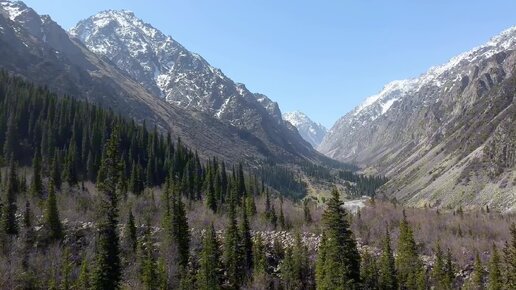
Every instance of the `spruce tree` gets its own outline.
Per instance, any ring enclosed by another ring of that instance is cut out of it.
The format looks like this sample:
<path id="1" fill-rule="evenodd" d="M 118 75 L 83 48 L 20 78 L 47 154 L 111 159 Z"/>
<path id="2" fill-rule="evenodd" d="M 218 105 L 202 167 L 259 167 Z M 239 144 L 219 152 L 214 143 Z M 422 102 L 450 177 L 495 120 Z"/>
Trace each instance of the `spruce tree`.
<path id="1" fill-rule="evenodd" d="M 398 281 L 400 289 L 418 289 L 418 277 L 420 277 L 423 270 L 422 263 L 419 258 L 417 251 L 417 247 L 414 239 L 412 230 L 408 222 L 404 210 L 403 213 L 403 218 L 400 224 L 399 229 L 398 252 L 396 259 L 396 267 L 398 275 Z"/>
<path id="2" fill-rule="evenodd" d="M 301 285 L 301 288 L 306 289 L 313 287 L 313 276 L 310 270 L 309 256 L 307 247 L 303 244 L 301 236 L 299 233 L 295 233 L 294 243 L 292 249 L 292 263 L 293 271 L 295 275 L 294 278 L 297 282 L 293 283 L 297 285 Z"/>
<path id="3" fill-rule="evenodd" d="M 323 289 L 324 281 L 326 275 L 325 266 L 325 262 L 327 254 L 326 252 L 327 246 L 327 240 L 325 232 L 323 232 L 321 237 L 317 254 L 316 263 L 315 273 L 315 277 L 317 289 Z"/>
<path id="4" fill-rule="evenodd" d="M 62 183 L 61 174 L 59 160 L 58 154 L 57 151 L 56 151 L 53 158 L 51 168 L 50 178 L 53 182 L 56 189 L 60 191 Z"/>
<path id="5" fill-rule="evenodd" d="M 190 237 L 190 232 L 184 204 L 181 199 L 181 195 L 176 191 L 174 195 L 173 204 L 172 219 L 174 236 L 174 240 L 176 244 L 179 256 L 179 265 L 186 268 L 188 261 L 189 257 Z"/>
<path id="6" fill-rule="evenodd" d="M 229 211 L 228 218 L 229 216 L 229 224 L 228 224 L 225 232 L 224 247 L 224 261 L 229 287 L 236 290 L 241 285 L 243 276 L 243 255 L 240 244 L 241 238 L 237 227 L 235 201 L 237 194 L 233 185 L 233 188 L 230 198 Z"/>
<path id="7" fill-rule="evenodd" d="M 292 255 L 292 247 L 287 247 L 284 258 L 281 265 L 281 277 L 284 290 L 292 290 L 301 289 L 302 285 L 296 272 Z"/>
<path id="8" fill-rule="evenodd" d="M 37 197 L 41 197 L 43 194 L 43 188 L 41 172 L 41 157 L 38 149 L 36 149 L 34 154 L 33 163 L 32 161 L 33 172 L 33 176 L 31 182 L 30 191 L 32 195 L 33 196 Z"/>
<path id="9" fill-rule="evenodd" d="M 2 213 L 0 223 L 1 229 L 5 234 L 10 235 L 14 235 L 18 234 L 18 226 L 16 220 L 16 213 L 17 209 L 16 202 L 17 195 L 19 194 L 19 186 L 17 176 L 17 172 L 16 165 L 13 158 L 11 158 L 10 163 L 7 184 L 7 188 L 5 189 L 6 195 L 3 204 L 2 209 Z"/>
<path id="10" fill-rule="evenodd" d="M 135 252 L 137 247 L 137 235 L 135 223 L 133 214 L 131 209 L 129 209 L 129 213 L 126 227 L 127 233 L 127 244 L 132 251 Z"/>
<path id="11" fill-rule="evenodd" d="M 446 284 L 453 288 L 453 284 L 455 279 L 455 272 L 453 264 L 453 259 L 452 254 L 450 249 L 449 248 L 447 249 L 445 265 L 444 269 L 446 277 Z"/>
<path id="12" fill-rule="evenodd" d="M 379 288 L 379 271 L 377 263 L 375 257 L 369 251 L 365 251 L 361 258 L 362 263 L 361 268 L 361 275 L 362 285 L 363 289 L 374 290 L 381 289 L 383 288 Z"/>
<path id="13" fill-rule="evenodd" d="M 200 255 L 200 262 L 199 260 L 200 267 L 197 279 L 197 288 L 204 290 L 214 290 L 221 289 L 222 281 L 222 270 L 220 257 L 221 256 L 215 230 L 212 223 L 210 227 L 205 233 L 203 240 L 203 246 Z"/>
<path id="14" fill-rule="evenodd" d="M 5 141 L 3 145 L 3 153 L 4 159 L 9 159 L 7 158 L 15 159 L 19 156 L 17 155 L 18 151 L 18 130 L 16 121 L 15 116 L 14 114 L 11 114 L 8 120 L 7 125 L 7 130 L 5 134 Z"/>
<path id="15" fill-rule="evenodd" d="M 60 289 L 63 290 L 67 290 L 71 289 L 72 286 L 71 281 L 71 274 L 73 266 L 70 255 L 69 249 L 65 247 L 63 254 L 61 274 L 61 284 Z"/>
<path id="16" fill-rule="evenodd" d="M 323 230 L 326 236 L 326 240 L 324 246 L 325 258 L 323 262 L 324 273 L 317 286 L 317 289 L 358 289 L 360 284 L 360 258 L 355 240 L 350 229 L 346 211 L 342 206 L 342 201 L 340 201 L 339 192 L 334 187 L 331 198 L 327 201 L 327 207 L 323 214 L 322 221 Z"/>
<path id="17" fill-rule="evenodd" d="M 504 250 L 504 271 L 503 271 L 505 279 L 505 283 L 509 289 L 516 289 L 516 224 L 514 223 L 510 226 L 511 242 L 507 241 Z"/>
<path id="18" fill-rule="evenodd" d="M 309 224 L 313 222 L 312 218 L 309 205 L 309 201 L 308 199 L 304 199 L 303 201 L 303 205 L 304 219 L 305 224 Z"/>
<path id="19" fill-rule="evenodd" d="M 119 136 L 118 127 L 115 127 L 104 149 L 103 157 L 99 171 L 97 183 L 97 188 L 99 192 L 99 207 L 101 219 L 98 223 L 98 237 L 96 251 L 96 261 L 95 270 L 92 276 L 92 289 L 118 289 L 121 278 L 121 266 L 119 254 L 119 242 L 117 229 L 118 221 L 118 202 L 116 192 L 116 185 L 120 175 L 119 146 Z"/>
<path id="20" fill-rule="evenodd" d="M 491 257 L 488 268 L 489 275 L 488 278 L 488 285 L 487 289 L 490 290 L 499 290 L 503 289 L 502 279 L 501 275 L 500 266 L 500 257 L 496 246 L 493 244 Z"/>
<path id="21" fill-rule="evenodd" d="M 266 254 L 265 247 L 262 236 L 259 234 L 257 234 L 253 243 L 253 265 L 254 273 L 255 275 L 260 274 L 266 274 L 267 272 L 267 259 Z"/>
<path id="22" fill-rule="evenodd" d="M 437 243 L 435 251 L 435 262 L 432 271 L 432 278 L 434 286 L 440 289 L 446 290 L 452 288 L 451 282 L 449 278 L 450 277 L 447 272 L 447 264 L 439 243 Z"/>
<path id="23" fill-rule="evenodd" d="M 380 289 L 389 290 L 393 290 L 398 289 L 397 276 L 395 265 L 395 261 L 392 250 L 391 245 L 390 234 L 387 227 L 385 236 L 383 240 L 383 248 L 378 267 L 379 268 L 378 283 Z"/>
<path id="24" fill-rule="evenodd" d="M 208 208 L 215 212 L 217 211 L 217 204 L 215 194 L 215 190 L 213 182 L 213 177 L 211 171 L 210 172 L 207 178 L 208 178 L 208 187 L 206 195 L 206 203 Z"/>
<path id="25" fill-rule="evenodd" d="M 58 210 L 57 203 L 54 186 L 52 180 L 49 185 L 49 192 L 48 197 L 46 202 L 45 219 L 45 224 L 47 228 L 48 232 L 48 237 L 50 241 L 54 241 L 59 240 L 63 237 L 63 232 Z"/>
<path id="26" fill-rule="evenodd" d="M 140 257 L 141 281 L 145 289 L 153 290 L 158 289 L 159 285 L 158 275 L 157 270 L 157 263 L 153 253 L 153 244 L 151 240 L 150 233 L 150 227 L 151 226 L 147 225 L 145 232 L 143 236 L 143 240 L 140 245 L 140 251 L 139 249 Z"/>
<path id="27" fill-rule="evenodd" d="M 242 217 L 240 227 L 241 248 L 242 248 L 244 270 L 245 270 L 249 275 L 253 265 L 252 246 L 252 241 L 250 231 L 250 227 L 246 209 L 244 206 L 242 209 Z"/>
<path id="28" fill-rule="evenodd" d="M 484 271 L 482 263 L 479 255 L 477 251 L 475 258 L 474 269 L 470 279 L 471 279 L 471 287 L 472 289 L 479 290 L 484 289 Z"/>
<path id="29" fill-rule="evenodd" d="M 78 278 L 76 281 L 75 286 L 76 289 L 90 289 L 91 285 L 90 284 L 90 279 L 89 274 L 90 276 L 88 265 L 88 261 L 86 257 L 84 257 L 82 261 Z"/>

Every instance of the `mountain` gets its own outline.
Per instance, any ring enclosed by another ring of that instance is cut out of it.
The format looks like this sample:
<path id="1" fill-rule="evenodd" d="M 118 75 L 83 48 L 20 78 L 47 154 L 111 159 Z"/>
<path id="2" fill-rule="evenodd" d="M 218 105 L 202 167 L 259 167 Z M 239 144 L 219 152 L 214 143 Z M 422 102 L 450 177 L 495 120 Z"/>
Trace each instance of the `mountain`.
<path id="1" fill-rule="evenodd" d="M 516 27 L 512 27 L 496 36 L 485 44 L 453 58 L 446 64 L 432 68 L 417 78 L 392 82 L 386 85 L 380 93 L 368 98 L 359 106 L 338 120 L 331 129 L 318 149 L 326 155 L 342 161 L 353 162 L 371 172 L 384 174 L 392 179 L 382 188 L 385 195 L 412 205 L 458 206 L 463 205 L 474 207 L 487 205 L 506 210 L 516 210 L 516 111 L 515 106 L 516 84 Z"/>
<path id="2" fill-rule="evenodd" d="M 221 70 L 213 67 L 199 55 L 189 51 L 173 39 L 135 16 L 132 12 L 124 10 L 119 11 L 109 10 L 99 13 L 79 22 L 69 33 L 96 54 L 109 60 L 128 75 L 139 83 L 155 96 L 184 109 L 206 113 L 226 124 L 234 126 L 249 133 L 272 151 L 286 151 L 287 158 L 313 159 L 325 159 L 309 146 L 294 129 L 282 120 L 279 106 L 265 95 L 252 93 L 242 84 L 236 83 L 223 74 Z"/>
<path id="3" fill-rule="evenodd" d="M 243 84 L 236 84 L 224 77 L 220 71 L 209 67 L 201 57 L 190 53 L 185 57 L 186 49 L 173 57 L 168 64 L 175 63 L 175 68 L 184 67 L 176 76 L 183 74 L 184 82 L 179 81 L 177 87 L 172 86 L 171 90 L 182 92 L 205 105 L 222 101 L 222 97 L 228 96 L 217 112 L 200 107 L 188 106 L 178 101 L 174 103 L 171 98 L 160 97 L 161 93 L 142 81 L 143 79 L 122 69 L 116 59 L 111 60 L 97 51 L 92 51 L 77 38 L 72 37 L 47 15 L 40 16 L 32 9 L 21 2 L 1 0 L 0 5 L 0 68 L 38 84 L 46 86 L 59 93 L 75 96 L 114 110 L 139 122 L 145 121 L 150 125 L 171 133 L 175 138 L 180 137 L 189 147 L 197 149 L 204 156 L 219 156 L 233 162 L 244 160 L 250 161 L 256 164 L 268 159 L 279 163 L 312 160 L 323 162 L 329 160 L 311 148 L 290 125 L 281 120 L 281 113 L 276 103 L 262 95 L 250 93 Z M 202 95 L 198 86 L 202 83 L 206 85 L 201 88 L 214 91 L 209 95 Z M 126 53 L 130 56 L 133 50 L 118 51 L 121 58 Z M 139 59 L 130 64 L 138 67 L 140 61 L 145 64 L 145 59 Z M 176 49 L 181 49 L 179 45 L 168 38 L 168 43 L 173 44 Z M 196 92 L 189 95 L 185 92 Z M 119 12 L 124 15 L 129 13 Z"/>
<path id="4" fill-rule="evenodd" d="M 327 129 L 322 125 L 313 121 L 305 114 L 296 110 L 295 112 L 288 112 L 283 114 L 283 119 L 291 124 L 296 127 L 301 137 L 311 144 L 314 149 L 320 144 L 327 132 Z"/>

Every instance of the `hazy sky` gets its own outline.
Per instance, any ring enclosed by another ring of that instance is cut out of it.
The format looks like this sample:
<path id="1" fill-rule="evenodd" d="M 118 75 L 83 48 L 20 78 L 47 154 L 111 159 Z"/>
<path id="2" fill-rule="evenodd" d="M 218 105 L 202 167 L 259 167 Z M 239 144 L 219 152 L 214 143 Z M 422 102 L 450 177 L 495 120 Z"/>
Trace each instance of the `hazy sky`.
<path id="1" fill-rule="evenodd" d="M 395 1 L 377 0 L 336 1 L 220 0 L 87 0 L 25 0 L 26 4 L 32 7 L 41 14 L 49 14 L 67 30 L 78 21 L 104 9 L 127 9 L 181 43 L 188 49 L 201 55 L 235 81 L 244 83 L 251 91 L 263 93 L 279 103 L 283 112 L 299 110 L 328 127 L 368 96 L 376 93 L 389 81 L 418 76 L 432 66 L 443 63 L 453 56 L 486 42 L 492 36 L 511 26 L 516 25 L 516 0 L 471 0 Z"/>

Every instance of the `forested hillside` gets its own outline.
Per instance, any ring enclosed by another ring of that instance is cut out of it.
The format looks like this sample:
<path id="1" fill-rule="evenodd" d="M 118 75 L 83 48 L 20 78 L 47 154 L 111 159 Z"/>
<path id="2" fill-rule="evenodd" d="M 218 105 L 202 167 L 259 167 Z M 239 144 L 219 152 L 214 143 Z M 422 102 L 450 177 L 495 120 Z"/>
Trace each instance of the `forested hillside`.
<path id="1" fill-rule="evenodd" d="M 352 188 L 373 196 L 367 207 L 352 216 L 343 205 L 343 195 L 335 188 L 323 206 L 309 198 L 301 201 L 303 184 L 295 172 L 272 164 L 258 169 L 211 158 L 204 160 L 179 140 L 95 106 L 70 97 L 57 97 L 47 90 L 0 71 L 0 135 L 2 147 L 0 226 L 0 288 L 5 289 L 428 289 L 432 287 L 439 289 L 480 289 L 485 286 L 495 289 L 516 285 L 516 226 L 509 230 L 513 217 L 488 212 L 466 214 L 461 210 L 443 213 L 433 209 L 403 211 L 394 200 L 391 204 L 374 200 L 374 188 L 385 182 L 385 178 L 361 176 L 343 169 L 337 175 L 317 166 L 304 166 L 310 177 L 323 179 L 330 184 L 342 178 Z M 450 240 L 460 241 L 467 250 L 451 245 Z M 483 267 L 489 259 L 488 273 Z M 421 222 L 431 216 L 432 222 Z M 476 255 L 473 270 L 471 260 Z"/>

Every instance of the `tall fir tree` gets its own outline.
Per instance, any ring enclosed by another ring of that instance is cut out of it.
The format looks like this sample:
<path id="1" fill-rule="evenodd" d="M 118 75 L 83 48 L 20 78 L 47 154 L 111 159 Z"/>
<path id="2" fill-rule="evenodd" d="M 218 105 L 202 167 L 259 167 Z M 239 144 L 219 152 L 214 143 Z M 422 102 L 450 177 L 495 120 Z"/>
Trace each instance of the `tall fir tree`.
<path id="1" fill-rule="evenodd" d="M 15 118 L 15 114 L 11 114 L 8 120 L 7 125 L 7 129 L 5 135 L 3 147 L 3 153 L 4 159 L 9 159 L 9 158 L 17 160 L 18 154 L 18 130 L 17 123 Z"/>
<path id="2" fill-rule="evenodd" d="M 50 241 L 55 241 L 60 240 L 63 236 L 62 224 L 61 223 L 57 203 L 57 199 L 55 194 L 55 190 L 52 180 L 49 184 L 49 192 L 46 203 L 45 218 L 45 223 L 48 233 L 48 237 Z"/>
<path id="3" fill-rule="evenodd" d="M 58 152 L 56 151 L 53 157 L 51 167 L 50 177 L 53 182 L 56 189 L 56 190 L 60 190 L 61 188 L 62 183 L 59 158 L 58 156 Z"/>
<path id="4" fill-rule="evenodd" d="M 112 133 L 105 146 L 101 165 L 97 179 L 97 186 L 99 193 L 99 207 L 101 219 L 98 223 L 98 237 L 96 251 L 96 261 L 95 270 L 92 276 L 92 289 L 118 289 L 120 284 L 122 269 L 121 269 L 119 241 L 117 228 L 118 222 L 118 201 L 116 193 L 116 185 L 120 175 L 119 146 L 119 128 L 115 126 Z"/>
<path id="5" fill-rule="evenodd" d="M 471 284 L 470 289 L 480 290 L 484 289 L 484 281 L 485 275 L 484 270 L 480 256 L 477 251 L 475 258 L 474 267 L 472 274 L 471 273 L 470 284 Z"/>
<path id="6" fill-rule="evenodd" d="M 491 258 L 489 262 L 488 269 L 488 285 L 487 289 L 490 290 L 502 290 L 503 286 L 501 274 L 500 256 L 497 247 L 493 243 L 492 249 Z"/>
<path id="7" fill-rule="evenodd" d="M 38 197 L 42 197 L 43 193 L 42 171 L 41 166 L 41 158 L 40 153 L 38 149 L 36 149 L 34 155 L 32 164 L 33 174 L 31 182 L 30 191 L 32 196 Z"/>
<path id="8" fill-rule="evenodd" d="M 243 261 L 244 271 L 250 276 L 253 264 L 252 247 L 252 240 L 250 230 L 250 226 L 247 214 L 246 206 L 242 206 L 242 217 L 240 227 L 241 249 L 243 256 Z"/>
<path id="9" fill-rule="evenodd" d="M 516 223 L 512 223 L 510 227 L 511 241 L 507 241 L 504 248 L 504 258 L 503 275 L 505 278 L 505 283 L 509 289 L 516 289 Z"/>
<path id="10" fill-rule="evenodd" d="M 361 270 L 361 275 L 362 285 L 363 289 L 374 290 L 382 289 L 378 286 L 379 282 L 379 273 L 378 264 L 376 259 L 370 251 L 364 251 L 361 257 L 361 263 L 362 261 Z"/>
<path id="11" fill-rule="evenodd" d="M 359 289 L 360 281 L 360 257 L 355 240 L 351 231 L 346 212 L 342 206 L 343 204 L 340 198 L 338 190 L 334 187 L 331 198 L 327 201 L 327 207 L 322 216 L 322 225 L 326 238 L 324 246 L 325 257 L 324 261 L 318 260 L 319 263 L 323 263 L 324 272 L 322 278 L 317 285 L 317 289 Z"/>
<path id="12" fill-rule="evenodd" d="M 136 251 L 137 245 L 137 234 L 134 217 L 130 208 L 126 227 L 127 234 L 126 232 L 126 234 L 127 244 L 129 248 L 133 253 Z"/>
<path id="13" fill-rule="evenodd" d="M 197 288 L 203 290 L 215 290 L 220 289 L 223 281 L 223 271 L 221 263 L 221 256 L 215 230 L 213 224 L 212 224 L 205 233 L 202 244 L 202 249 L 200 254 L 199 269 L 197 280 Z"/>
<path id="14" fill-rule="evenodd" d="M 229 223 L 225 231 L 224 246 L 224 264 L 227 274 L 228 286 L 232 289 L 238 289 L 240 286 L 244 277 L 243 272 L 243 256 L 242 249 L 240 245 L 241 239 L 237 225 L 236 214 L 236 207 L 237 189 L 233 184 L 232 186 L 229 203 L 229 214 L 228 212 Z"/>
<path id="15" fill-rule="evenodd" d="M 398 253 L 396 259 L 396 267 L 398 275 L 398 281 L 400 289 L 418 289 L 418 281 L 422 271 L 423 271 L 422 263 L 418 256 L 416 243 L 414 239 L 413 232 L 407 220 L 405 211 L 403 211 L 403 217 L 399 227 Z"/>
<path id="16" fill-rule="evenodd" d="M 10 163 L 7 183 L 5 191 L 6 195 L 3 204 L 2 208 L 2 212 L 0 222 L 1 229 L 5 234 L 10 235 L 14 235 L 18 234 L 18 227 L 16 219 L 16 212 L 17 210 L 16 199 L 19 193 L 19 187 L 17 173 L 17 169 L 16 164 L 13 157 L 11 157 Z"/>
<path id="17" fill-rule="evenodd" d="M 395 260 L 392 252 L 390 234 L 387 226 L 386 232 L 383 241 L 383 246 L 382 253 L 380 257 L 378 268 L 379 272 L 378 283 L 380 289 L 389 290 L 393 290 L 398 289 L 397 275 L 395 265 Z"/>
<path id="18" fill-rule="evenodd" d="M 159 286 L 159 282 L 157 268 L 157 262 L 154 253 L 153 244 L 151 240 L 150 227 L 147 222 L 147 225 L 145 231 L 142 242 L 140 244 L 139 257 L 140 255 L 140 261 L 141 281 L 145 289 L 152 290 L 157 290 Z"/>

